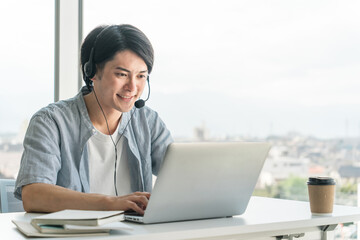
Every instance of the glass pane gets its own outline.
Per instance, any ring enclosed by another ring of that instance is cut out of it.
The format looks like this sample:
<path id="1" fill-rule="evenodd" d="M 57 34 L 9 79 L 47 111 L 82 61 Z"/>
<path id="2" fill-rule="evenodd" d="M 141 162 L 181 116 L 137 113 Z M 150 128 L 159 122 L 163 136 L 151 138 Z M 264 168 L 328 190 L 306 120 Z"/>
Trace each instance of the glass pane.
<path id="1" fill-rule="evenodd" d="M 222 139 L 238 137 L 256 137 L 265 138 L 270 135 L 285 135 L 290 132 L 296 132 L 321 138 L 356 137 L 360 136 L 360 98 L 359 63 L 360 59 L 359 30 L 360 19 L 357 14 L 359 1 L 270 1 L 239 1 L 235 0 L 217 1 L 198 0 L 170 1 L 163 0 L 149 1 L 144 0 L 126 1 L 105 0 L 100 3 L 95 0 L 84 0 L 84 36 L 97 25 L 109 23 L 130 23 L 144 31 L 153 43 L 155 51 L 155 65 L 151 78 L 152 94 L 148 104 L 158 110 L 176 137 L 194 138 L 194 128 L 206 128 L 210 138 Z"/>
<path id="2" fill-rule="evenodd" d="M 33 114 L 42 107 L 53 101 L 54 97 L 54 72 L 53 68 L 54 62 L 54 1 L 40 0 L 21 0 L 13 1 L 9 0 L 0 2 L 0 17 L 2 34 L 0 40 L 0 69 L 1 75 L 0 100 L 0 178 L 15 178 L 18 171 L 22 150 L 22 143 L 25 132 L 27 128 L 28 122 Z"/>
<path id="3" fill-rule="evenodd" d="M 355 205 L 356 201 L 356 176 L 346 175 L 346 167 L 350 167 L 352 173 L 360 160 L 360 50 L 360 19 L 357 11 L 360 7 L 360 1 L 295 1 L 279 0 L 275 1 L 201 0 L 168 1 L 164 0 L 148 1 L 144 0 L 126 1 L 103 0 L 101 4 L 95 0 L 84 0 L 84 36 L 97 25 L 129 23 L 138 27 L 150 38 L 155 50 L 155 65 L 151 77 L 152 93 L 148 105 L 158 111 L 177 141 L 201 141 L 205 140 L 230 141 L 270 141 L 273 146 L 262 173 L 255 194 L 273 197 L 307 200 L 306 178 L 315 175 L 330 175 L 337 179 L 337 203 Z"/>

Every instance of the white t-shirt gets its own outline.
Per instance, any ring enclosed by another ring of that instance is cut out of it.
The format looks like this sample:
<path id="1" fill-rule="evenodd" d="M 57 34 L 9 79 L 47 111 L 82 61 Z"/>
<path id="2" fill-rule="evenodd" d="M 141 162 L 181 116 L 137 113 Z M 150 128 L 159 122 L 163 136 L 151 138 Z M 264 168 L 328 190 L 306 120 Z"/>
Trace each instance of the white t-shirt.
<path id="1" fill-rule="evenodd" d="M 97 130 L 97 134 L 93 135 L 88 142 L 89 166 L 90 192 L 115 196 L 114 178 L 115 158 L 115 147 L 109 135 L 106 135 Z M 116 180 L 118 195 L 120 196 L 132 193 L 131 192 L 130 185 L 130 178 L 128 164 L 126 147 L 124 147 L 124 139 L 122 136 L 117 145 L 117 157 L 118 155 L 117 164 Z M 115 144 L 120 136 L 120 135 L 117 129 L 112 136 Z"/>

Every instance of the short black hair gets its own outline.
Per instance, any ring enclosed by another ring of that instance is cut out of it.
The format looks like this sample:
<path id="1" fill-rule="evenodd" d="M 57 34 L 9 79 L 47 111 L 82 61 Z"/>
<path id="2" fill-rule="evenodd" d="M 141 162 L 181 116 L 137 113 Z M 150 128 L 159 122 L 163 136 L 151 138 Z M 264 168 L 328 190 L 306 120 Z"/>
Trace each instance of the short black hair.
<path id="1" fill-rule="evenodd" d="M 142 58 L 147 66 L 149 75 L 151 73 L 154 61 L 154 53 L 153 48 L 149 40 L 143 32 L 134 26 L 127 24 L 123 24 L 119 25 L 103 25 L 97 27 L 90 32 L 84 40 L 81 49 L 81 66 L 84 82 L 90 89 L 93 83 L 85 73 L 84 65 L 90 61 L 95 71 L 103 68 L 107 62 L 112 60 L 116 53 L 126 50 L 130 50 Z M 91 55 L 91 51 L 93 51 L 92 59 L 90 59 Z"/>

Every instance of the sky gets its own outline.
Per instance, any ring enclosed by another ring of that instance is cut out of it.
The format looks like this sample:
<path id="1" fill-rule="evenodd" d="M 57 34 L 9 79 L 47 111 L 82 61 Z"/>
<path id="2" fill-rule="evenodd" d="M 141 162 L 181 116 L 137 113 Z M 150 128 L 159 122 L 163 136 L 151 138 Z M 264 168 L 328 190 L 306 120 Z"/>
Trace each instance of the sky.
<path id="1" fill-rule="evenodd" d="M 288 0 L 262 1 L 217 0 L 209 1 L 201 0 L 167 1 L 163 0 L 147 1 L 84 0 L 84 36 L 93 28 L 102 24 L 128 23 L 137 26 L 148 36 L 155 49 L 155 63 L 151 78 L 151 97 L 147 104 L 158 112 L 175 137 L 192 137 L 194 127 L 206 126 L 211 137 L 234 135 L 265 137 L 269 135 L 283 135 L 292 131 L 321 138 L 360 137 L 360 34 L 359 1 L 352 0 L 346 1 Z M 0 7 L 1 28 L 6 35 L 0 39 L 0 68 L 2 75 L 0 94 L 0 133 L 17 130 L 24 119 L 29 119 L 35 111 L 53 101 L 53 1 L 39 0 L 23 1 L 22 4 L 2 1 Z"/>

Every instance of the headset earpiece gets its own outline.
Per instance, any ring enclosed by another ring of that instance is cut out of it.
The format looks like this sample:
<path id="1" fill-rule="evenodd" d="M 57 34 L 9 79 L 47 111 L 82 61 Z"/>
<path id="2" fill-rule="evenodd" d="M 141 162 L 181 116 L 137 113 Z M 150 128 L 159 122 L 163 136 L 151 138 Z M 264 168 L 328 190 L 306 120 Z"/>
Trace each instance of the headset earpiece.
<path id="1" fill-rule="evenodd" d="M 84 65 L 84 72 L 86 77 L 90 79 L 89 80 L 93 78 L 95 76 L 96 72 L 96 67 L 94 63 L 94 54 L 98 39 L 100 38 L 108 28 L 112 27 L 112 25 L 106 27 L 102 30 L 100 32 L 96 37 L 92 46 L 90 54 L 89 59 Z M 90 82 L 89 84 L 91 84 Z"/>
<path id="2" fill-rule="evenodd" d="M 94 76 L 96 72 L 96 66 L 92 66 L 94 65 L 93 63 L 94 47 L 92 47 L 90 54 L 89 61 L 85 63 L 84 68 L 84 72 L 87 78 L 92 79 Z"/>

